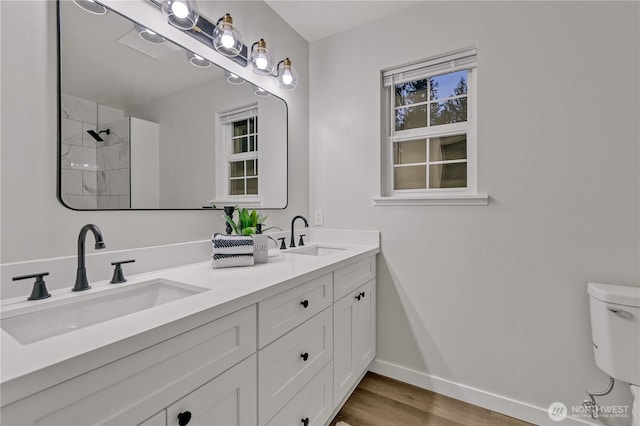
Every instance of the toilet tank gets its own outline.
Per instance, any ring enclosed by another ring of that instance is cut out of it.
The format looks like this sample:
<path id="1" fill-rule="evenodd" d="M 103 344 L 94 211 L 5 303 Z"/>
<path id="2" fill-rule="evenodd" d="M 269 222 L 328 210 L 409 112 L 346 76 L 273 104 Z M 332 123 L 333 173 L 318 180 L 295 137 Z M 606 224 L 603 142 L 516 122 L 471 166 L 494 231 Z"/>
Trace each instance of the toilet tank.
<path id="1" fill-rule="evenodd" d="M 588 283 L 593 346 L 596 364 L 601 369 L 610 376 L 618 380 L 631 384 L 640 385 L 640 288 L 596 283 Z"/>

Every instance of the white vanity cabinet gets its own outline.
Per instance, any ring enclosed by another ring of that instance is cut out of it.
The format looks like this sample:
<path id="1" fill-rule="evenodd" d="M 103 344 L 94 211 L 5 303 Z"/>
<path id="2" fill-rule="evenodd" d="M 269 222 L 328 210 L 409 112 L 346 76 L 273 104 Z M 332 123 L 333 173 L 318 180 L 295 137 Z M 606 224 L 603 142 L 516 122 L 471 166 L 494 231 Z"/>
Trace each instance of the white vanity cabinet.
<path id="1" fill-rule="evenodd" d="M 375 279 L 357 288 L 336 302 L 333 307 L 334 323 L 334 404 L 338 405 L 346 396 L 356 383 L 375 356 Z"/>
<path id="2" fill-rule="evenodd" d="M 283 286 L 283 292 L 270 291 L 263 297 L 254 295 L 243 304 L 236 300 L 239 310 L 175 335 L 171 335 L 165 340 L 2 406 L 1 423 L 8 425 L 118 425 L 165 426 L 182 424 L 216 426 L 326 426 L 357 384 L 375 355 L 375 253 L 351 262 L 346 261 L 327 266 L 309 279 Z"/>

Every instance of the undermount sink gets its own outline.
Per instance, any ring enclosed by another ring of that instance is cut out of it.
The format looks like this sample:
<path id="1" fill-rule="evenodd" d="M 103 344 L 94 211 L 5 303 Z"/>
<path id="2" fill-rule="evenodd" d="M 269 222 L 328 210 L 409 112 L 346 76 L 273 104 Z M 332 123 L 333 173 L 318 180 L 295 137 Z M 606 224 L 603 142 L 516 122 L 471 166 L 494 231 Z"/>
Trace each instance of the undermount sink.
<path id="1" fill-rule="evenodd" d="M 93 293 L 79 295 L 75 297 L 54 301 L 38 306 L 30 306 L 2 313 L 1 328 L 22 344 L 28 344 L 76 330 L 181 299 L 208 290 L 203 288 L 163 279 L 157 279 L 119 288 L 115 288 Z"/>
<path id="2" fill-rule="evenodd" d="M 298 248 L 289 249 L 288 252 L 292 254 L 296 254 L 312 256 L 325 256 L 334 254 L 339 253 L 345 250 L 345 248 L 331 247 L 319 245 L 308 245 L 310 246 L 296 247 Z"/>

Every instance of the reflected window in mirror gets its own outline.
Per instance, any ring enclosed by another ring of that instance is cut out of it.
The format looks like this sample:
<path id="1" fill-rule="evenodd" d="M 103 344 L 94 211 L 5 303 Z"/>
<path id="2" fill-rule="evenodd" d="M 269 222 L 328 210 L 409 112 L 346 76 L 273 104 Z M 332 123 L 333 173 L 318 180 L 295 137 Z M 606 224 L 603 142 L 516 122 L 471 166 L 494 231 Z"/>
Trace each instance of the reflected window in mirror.
<path id="1" fill-rule="evenodd" d="M 226 178 L 228 182 L 227 193 L 222 196 L 229 197 L 248 197 L 255 198 L 259 197 L 258 186 L 258 105 L 254 104 L 219 114 L 218 121 L 224 136 L 227 154 L 225 165 L 219 164 L 218 167 L 225 167 L 228 171 Z"/>

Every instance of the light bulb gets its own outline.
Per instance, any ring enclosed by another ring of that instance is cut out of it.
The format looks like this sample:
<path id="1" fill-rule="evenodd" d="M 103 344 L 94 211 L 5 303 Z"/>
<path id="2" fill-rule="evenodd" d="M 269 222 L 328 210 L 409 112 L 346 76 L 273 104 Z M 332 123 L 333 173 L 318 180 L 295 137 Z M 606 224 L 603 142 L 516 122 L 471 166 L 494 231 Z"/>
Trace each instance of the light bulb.
<path id="1" fill-rule="evenodd" d="M 171 9 L 173 13 L 174 13 L 177 18 L 182 19 L 186 18 L 189 14 L 189 10 L 187 6 L 183 2 L 179 1 L 176 1 L 172 4 Z"/>
<path id="2" fill-rule="evenodd" d="M 290 70 L 285 70 L 283 74 L 282 79 L 283 83 L 288 85 L 292 83 L 293 81 L 293 77 L 291 74 Z"/>
<path id="3" fill-rule="evenodd" d="M 232 34 L 227 30 L 225 30 L 221 38 L 221 42 L 224 47 L 228 49 L 229 48 L 233 47 L 235 40 Z"/>
<path id="4" fill-rule="evenodd" d="M 262 54 L 261 54 L 257 56 L 255 60 L 256 67 L 262 70 L 266 69 L 268 62 L 267 58 Z"/>

